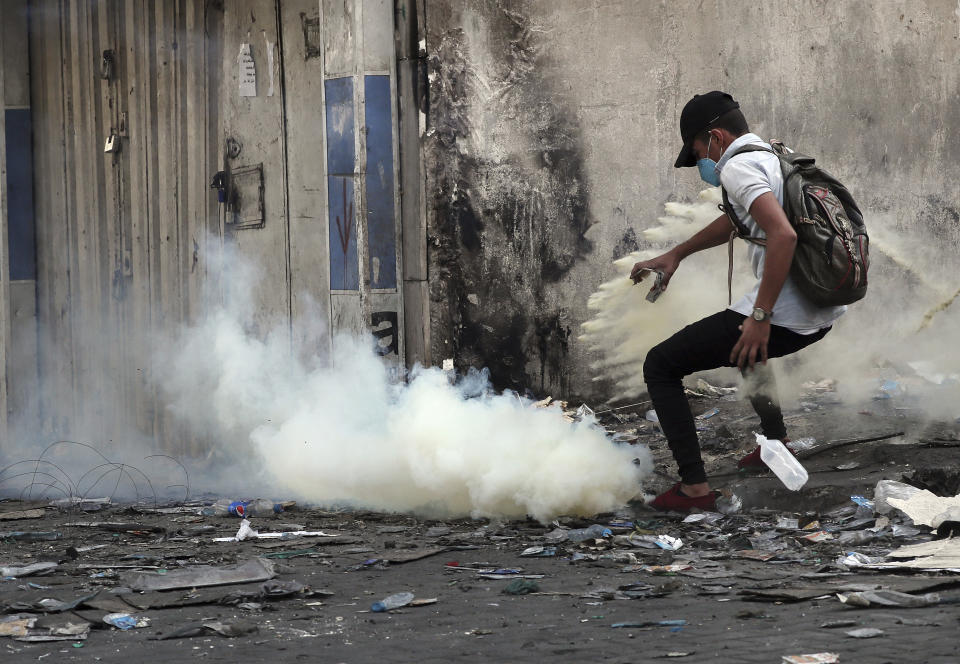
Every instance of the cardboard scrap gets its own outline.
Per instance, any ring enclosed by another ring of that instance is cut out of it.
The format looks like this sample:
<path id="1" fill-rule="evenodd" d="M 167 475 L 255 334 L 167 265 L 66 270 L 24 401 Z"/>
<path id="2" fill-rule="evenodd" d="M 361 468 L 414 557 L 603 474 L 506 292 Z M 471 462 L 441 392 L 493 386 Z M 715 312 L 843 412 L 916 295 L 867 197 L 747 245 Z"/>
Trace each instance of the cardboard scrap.
<path id="1" fill-rule="evenodd" d="M 0 512 L 0 521 L 34 519 L 43 518 L 46 510 L 42 509 L 34 509 L 14 511 L 4 512 Z"/>
<path id="2" fill-rule="evenodd" d="M 891 552 L 886 556 L 896 560 L 885 563 L 880 563 L 874 567 L 882 568 L 897 567 L 924 570 L 960 570 L 960 539 L 950 538 L 903 546 Z"/>
<path id="3" fill-rule="evenodd" d="M 927 490 L 922 490 L 913 495 L 908 499 L 888 498 L 887 502 L 893 507 L 901 511 L 911 518 L 916 525 L 925 525 L 933 527 L 937 527 L 940 523 L 934 519 L 954 507 L 960 508 L 960 495 L 952 497 L 941 497 Z"/>
<path id="4" fill-rule="evenodd" d="M 273 562 L 262 558 L 255 558 L 242 564 L 227 567 L 201 566 L 186 567 L 168 572 L 164 574 L 149 573 L 127 576 L 125 580 L 128 586 L 137 591 L 154 591 L 236 584 L 268 580 L 276 576 Z"/>

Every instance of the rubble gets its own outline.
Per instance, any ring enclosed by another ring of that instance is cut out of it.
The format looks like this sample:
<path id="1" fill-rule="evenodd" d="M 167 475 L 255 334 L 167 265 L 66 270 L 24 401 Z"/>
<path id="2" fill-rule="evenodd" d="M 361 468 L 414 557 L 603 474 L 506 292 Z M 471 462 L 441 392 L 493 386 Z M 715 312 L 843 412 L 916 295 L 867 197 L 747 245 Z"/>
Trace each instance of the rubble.
<path id="1" fill-rule="evenodd" d="M 704 447 L 710 482 L 724 492 L 715 512 L 658 513 L 638 501 L 610 514 L 558 517 L 551 523 L 476 517 L 435 519 L 279 502 L 284 512 L 242 518 L 212 508 L 220 499 L 124 502 L 109 495 L 101 499 L 12 500 L 0 503 L 0 514 L 32 516 L 1 532 L 0 644 L 36 658 L 47 641 L 107 661 L 127 643 L 140 648 L 244 648 L 270 658 L 281 648 L 308 658 L 321 640 L 331 659 L 347 661 L 375 651 L 385 640 L 408 643 L 430 637 L 463 648 L 467 640 L 483 639 L 497 659 L 514 660 L 520 647 L 548 657 L 570 640 L 588 642 L 601 627 L 611 648 L 628 653 L 630 640 L 662 635 L 685 642 L 652 648 L 648 657 L 686 657 L 735 645 L 725 634 L 823 634 L 819 641 L 780 652 L 783 642 L 763 638 L 766 659 L 788 662 L 857 661 L 858 650 L 875 642 L 889 648 L 937 633 L 937 626 L 954 623 L 946 612 L 960 597 L 960 538 L 950 537 L 950 510 L 916 512 L 915 498 L 929 492 L 937 509 L 953 498 L 934 493 L 956 487 L 948 470 L 960 440 L 955 423 L 927 431 L 904 420 L 896 397 L 876 403 L 870 416 L 836 417 L 835 393 L 822 387 L 803 397 L 818 408 L 786 410 L 790 430 L 811 441 L 798 454 L 810 477 L 800 491 L 789 491 L 772 473 L 748 474 L 735 470 L 736 459 L 753 449 L 757 422 L 735 394 L 691 399 Z M 670 453 L 656 424 L 645 420 L 648 403 L 567 411 L 570 418 L 592 417 L 623 445 L 650 446 L 658 465 L 645 490 L 650 494 L 673 481 Z M 413 595 L 405 605 L 379 613 L 370 608 L 401 590 Z M 864 641 L 845 632 L 880 629 L 887 638 Z M 939 534 L 933 524 L 941 514 L 947 527 Z"/>

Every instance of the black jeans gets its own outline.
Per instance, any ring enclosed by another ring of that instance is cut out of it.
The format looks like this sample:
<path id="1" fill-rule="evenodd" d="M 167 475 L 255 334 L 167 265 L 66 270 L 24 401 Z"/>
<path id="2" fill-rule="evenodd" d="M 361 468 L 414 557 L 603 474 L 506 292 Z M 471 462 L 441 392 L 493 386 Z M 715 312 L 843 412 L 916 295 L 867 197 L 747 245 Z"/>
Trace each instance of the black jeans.
<path id="1" fill-rule="evenodd" d="M 645 381 L 662 430 L 677 463 L 682 481 L 686 484 L 705 483 L 706 477 L 694 420 L 681 382 L 684 377 L 695 372 L 737 365 L 730 363 L 730 353 L 742 334 L 739 328 L 746 316 L 728 309 L 703 319 L 684 328 L 648 352 L 643 368 Z M 771 439 L 783 439 L 786 433 L 773 374 L 769 367 L 758 362 L 755 366 L 750 401 L 760 418 L 763 435 Z M 831 328 L 824 328 L 811 335 L 802 335 L 772 324 L 767 354 L 771 358 L 792 354 L 823 338 Z"/>

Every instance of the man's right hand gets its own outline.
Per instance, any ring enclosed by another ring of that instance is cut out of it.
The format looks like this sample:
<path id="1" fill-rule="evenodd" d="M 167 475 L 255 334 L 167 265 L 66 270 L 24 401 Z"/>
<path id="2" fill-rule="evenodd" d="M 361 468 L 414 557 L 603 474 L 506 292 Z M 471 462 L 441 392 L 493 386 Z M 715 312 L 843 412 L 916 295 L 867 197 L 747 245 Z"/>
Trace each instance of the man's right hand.
<path id="1" fill-rule="evenodd" d="M 640 283 L 645 275 L 644 270 L 663 272 L 662 288 L 666 288 L 672 276 L 676 271 L 679 266 L 680 259 L 675 250 L 671 251 L 649 260 L 636 263 L 633 267 L 630 276 L 631 280 L 636 284 Z"/>

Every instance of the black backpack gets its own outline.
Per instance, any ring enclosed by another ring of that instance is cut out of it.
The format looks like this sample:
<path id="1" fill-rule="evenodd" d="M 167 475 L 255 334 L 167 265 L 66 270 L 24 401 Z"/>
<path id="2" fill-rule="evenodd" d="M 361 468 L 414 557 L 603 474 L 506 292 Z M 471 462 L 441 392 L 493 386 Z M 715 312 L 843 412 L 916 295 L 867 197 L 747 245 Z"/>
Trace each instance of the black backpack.
<path id="1" fill-rule="evenodd" d="M 779 142 L 771 141 L 771 148 L 755 144 L 748 144 L 736 150 L 731 157 L 737 154 L 756 151 L 771 152 L 779 158 L 784 182 L 784 210 L 797 235 L 797 243 L 790 273 L 799 290 L 816 305 L 823 307 L 851 304 L 866 296 L 869 261 L 869 240 L 861 211 L 845 186 L 815 163 L 814 158 L 792 151 Z M 728 284 L 732 279 L 732 260 L 733 238 L 738 237 L 759 244 L 766 244 L 763 239 L 751 237 L 748 229 L 732 208 L 726 190 L 722 190 L 723 208 L 735 229 L 731 236 Z"/>

